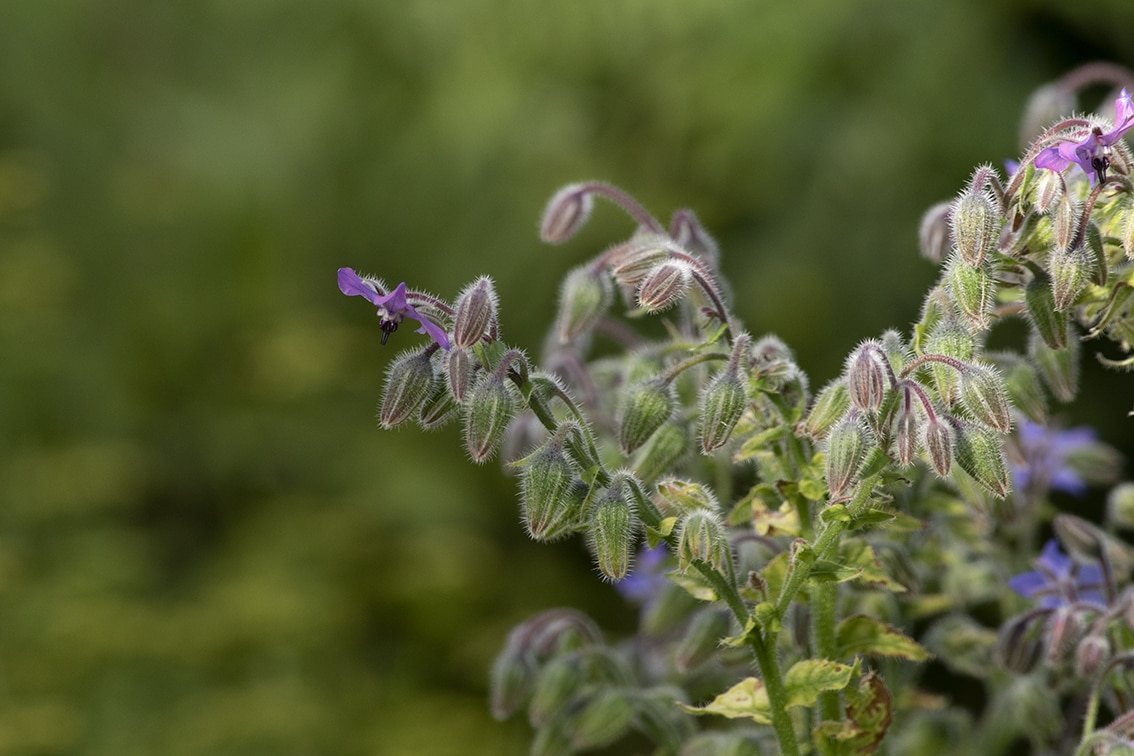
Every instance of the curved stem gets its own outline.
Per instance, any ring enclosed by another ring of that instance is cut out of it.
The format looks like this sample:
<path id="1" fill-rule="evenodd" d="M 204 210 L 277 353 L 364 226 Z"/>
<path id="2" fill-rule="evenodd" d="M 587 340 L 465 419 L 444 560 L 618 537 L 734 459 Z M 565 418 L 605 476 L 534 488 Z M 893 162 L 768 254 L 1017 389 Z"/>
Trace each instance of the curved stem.
<path id="1" fill-rule="evenodd" d="M 604 197 L 622 209 L 640 225 L 660 234 L 666 234 L 666 228 L 629 194 L 615 186 L 602 182 L 587 182 L 582 185 L 581 189 L 589 193 Z"/>

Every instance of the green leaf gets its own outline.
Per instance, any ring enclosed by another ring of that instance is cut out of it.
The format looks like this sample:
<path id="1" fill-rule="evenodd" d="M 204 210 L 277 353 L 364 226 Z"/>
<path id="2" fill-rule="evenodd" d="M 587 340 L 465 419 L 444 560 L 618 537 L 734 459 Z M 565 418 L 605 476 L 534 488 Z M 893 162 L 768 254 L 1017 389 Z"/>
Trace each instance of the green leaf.
<path id="1" fill-rule="evenodd" d="M 834 504 L 827 507 L 821 511 L 820 516 L 821 520 L 825 523 L 836 521 L 845 523 L 850 522 L 852 518 L 847 507 L 843 504 Z"/>
<path id="2" fill-rule="evenodd" d="M 666 577 L 673 583 L 679 586 L 695 598 L 702 601 L 712 602 L 718 600 L 718 595 L 715 589 L 697 570 L 690 570 L 686 572 L 674 570 L 666 573 Z"/>
<path id="3" fill-rule="evenodd" d="M 747 644 L 749 638 L 754 632 L 758 632 L 761 625 L 755 616 L 749 616 L 749 617 L 742 632 L 736 636 L 731 636 L 724 638 L 720 641 L 720 645 L 734 648 L 743 646 Z"/>
<path id="4" fill-rule="evenodd" d="M 778 554 L 767 562 L 760 573 L 765 582 L 768 596 L 774 599 L 781 594 L 787 576 L 789 556 L 787 551 Z"/>
<path id="5" fill-rule="evenodd" d="M 840 550 L 842 564 L 849 567 L 858 567 L 862 569 L 859 579 L 874 586 L 898 593 L 905 592 L 907 588 L 885 573 L 878 561 L 870 545 L 860 539 L 847 539 Z"/>
<path id="6" fill-rule="evenodd" d="M 656 548 L 662 541 L 672 533 L 678 518 L 674 516 L 666 518 L 660 521 L 657 528 L 647 527 L 646 532 L 648 545 L 652 548 Z"/>
<path id="7" fill-rule="evenodd" d="M 743 680 L 724 693 L 720 694 L 710 703 L 702 707 L 693 707 L 678 702 L 678 706 L 687 712 L 695 715 L 714 714 L 732 719 L 741 718 L 748 718 L 760 724 L 771 724 L 771 711 L 767 692 L 761 680 L 751 677 Z"/>
<path id="8" fill-rule="evenodd" d="M 825 659 L 809 659 L 795 663 L 784 676 L 784 684 L 787 695 L 786 708 L 801 706 L 812 706 L 823 691 L 841 690 L 847 686 L 858 667 L 857 661 L 852 666 Z"/>
<path id="9" fill-rule="evenodd" d="M 848 658 L 860 655 L 897 657 L 915 661 L 926 661 L 930 656 L 929 652 L 915 641 L 889 625 L 867 615 L 855 615 L 841 622 L 836 631 L 837 654 L 839 658 Z"/>
<path id="10" fill-rule="evenodd" d="M 840 583 L 846 582 L 860 577 L 863 572 L 862 568 L 856 567 L 850 567 L 827 560 L 817 560 L 811 567 L 806 581 L 810 584 L 818 584 L 831 582 Z"/>
<path id="11" fill-rule="evenodd" d="M 771 443 L 779 440 L 790 434 L 787 426 L 776 426 L 747 438 L 734 456 L 734 462 L 739 462 L 747 460 L 766 450 Z"/>

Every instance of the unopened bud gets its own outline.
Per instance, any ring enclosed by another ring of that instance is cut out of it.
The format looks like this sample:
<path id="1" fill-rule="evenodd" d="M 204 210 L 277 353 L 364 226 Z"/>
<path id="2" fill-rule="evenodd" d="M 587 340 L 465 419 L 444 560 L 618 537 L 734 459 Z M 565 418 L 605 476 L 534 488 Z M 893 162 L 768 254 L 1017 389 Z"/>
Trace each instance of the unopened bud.
<path id="1" fill-rule="evenodd" d="M 453 342 L 457 347 L 466 348 L 472 347 L 483 337 L 490 334 L 490 329 L 495 331 L 497 316 L 497 297 L 491 278 L 481 277 L 464 289 L 458 297 L 455 307 Z"/>
<path id="2" fill-rule="evenodd" d="M 1047 631 L 1047 649 L 1046 654 L 1049 665 L 1056 666 L 1068 659 L 1073 649 L 1079 640 L 1084 628 L 1079 612 L 1070 605 L 1064 605 L 1057 608 L 1048 620 Z"/>
<path id="3" fill-rule="evenodd" d="M 637 291 L 637 302 L 639 307 L 651 313 L 661 312 L 676 304 L 686 294 L 692 280 L 692 270 L 688 264 L 679 260 L 667 260 L 654 267 L 643 279 Z"/>
<path id="4" fill-rule="evenodd" d="M 1108 521 L 1116 527 L 1129 530 L 1134 528 L 1134 483 L 1124 482 L 1114 487 L 1107 496 L 1107 511 Z"/>
<path id="5" fill-rule="evenodd" d="M 583 499 L 576 490 L 576 485 L 581 482 L 578 477 L 577 467 L 567 454 L 558 438 L 553 437 L 529 459 L 523 469 L 521 483 L 521 498 L 525 524 L 529 534 L 534 540 L 551 541 L 567 535 L 578 525 L 581 513 L 580 509 Z"/>
<path id="6" fill-rule="evenodd" d="M 953 430 L 951 425 L 935 417 L 931 422 L 927 423 L 925 431 L 925 448 L 930 463 L 936 473 L 943 477 L 947 476 L 951 468 L 953 456 Z"/>
<path id="7" fill-rule="evenodd" d="M 627 387 L 623 393 L 619 421 L 619 438 L 621 449 L 628 455 L 641 446 L 672 416 L 677 404 L 677 397 L 672 386 L 660 379 L 654 378 L 637 382 Z"/>
<path id="8" fill-rule="evenodd" d="M 584 184 L 571 184 L 558 191 L 551 199 L 546 207 L 541 221 L 540 234 L 542 241 L 551 244 L 560 244 L 571 238 L 586 223 L 593 209 L 594 202 L 593 197 Z"/>
<path id="9" fill-rule="evenodd" d="M 588 331 L 610 306 L 612 299 L 612 286 L 606 275 L 601 271 L 595 271 L 586 265 L 573 269 L 564 280 L 561 288 L 559 307 L 557 318 L 557 330 L 560 343 L 569 343 Z"/>
<path id="10" fill-rule="evenodd" d="M 630 286 L 638 285 L 656 266 L 669 259 L 673 252 L 680 250 L 670 238 L 665 235 L 647 232 L 637 234 L 627 243 L 622 246 L 613 257 L 611 273 L 619 284 Z"/>
<path id="11" fill-rule="evenodd" d="M 1002 447 L 1000 434 L 981 425 L 954 420 L 955 444 L 953 457 L 959 466 L 982 486 L 998 498 L 1004 498 L 1010 491 L 1010 478 Z"/>
<path id="12" fill-rule="evenodd" d="M 961 402 L 973 418 L 1005 434 L 1010 430 L 1012 421 L 1004 380 L 993 366 L 985 364 L 968 364 L 961 372 Z"/>
<path id="13" fill-rule="evenodd" d="M 1067 346 L 1061 349 L 1051 349 L 1037 333 L 1033 333 L 1029 340 L 1028 353 L 1033 364 L 1037 369 L 1041 378 L 1056 399 L 1065 403 L 1071 401 L 1077 395 L 1079 383 L 1079 359 L 1081 347 L 1077 336 L 1070 327 L 1067 339 Z"/>
<path id="14" fill-rule="evenodd" d="M 516 400 L 508 385 L 502 380 L 492 375 L 485 375 L 473 385 L 468 392 L 464 406 L 464 424 L 466 448 L 472 460 L 480 464 L 487 461 L 495 452 L 503 438 L 508 425 L 515 414 Z"/>
<path id="15" fill-rule="evenodd" d="M 730 551 L 724 526 L 716 514 L 706 510 L 697 510 L 686 515 L 681 519 L 678 548 L 679 567 L 683 572 L 695 561 L 704 562 L 719 570 L 723 570 L 730 557 Z"/>
<path id="16" fill-rule="evenodd" d="M 638 521 L 632 504 L 618 485 L 601 494 L 592 506 L 587 527 L 588 542 L 592 550 L 596 566 L 602 575 L 612 581 L 620 580 L 628 575 L 631 565 L 631 556 L 638 529 Z"/>
<path id="17" fill-rule="evenodd" d="M 813 439 L 818 440 L 824 438 L 835 423 L 843 416 L 850 405 L 849 393 L 845 379 L 840 378 L 827 384 L 818 394 L 806 419 L 803 426 L 805 432 Z"/>
<path id="18" fill-rule="evenodd" d="M 432 366 L 431 353 L 427 350 L 419 352 L 405 352 L 398 356 L 390 365 L 388 369 L 385 389 L 379 415 L 380 426 L 387 429 L 397 426 L 416 413 L 433 391 L 434 374 Z"/>
<path id="19" fill-rule="evenodd" d="M 926 339 L 925 348 L 926 353 L 946 355 L 962 362 L 968 362 L 973 358 L 975 351 L 974 337 L 953 318 L 938 322 Z M 948 406 L 952 406 L 959 396 L 960 377 L 957 370 L 949 365 L 935 362 L 930 365 L 934 383 L 941 400 Z"/>
<path id="20" fill-rule="evenodd" d="M 1051 284 L 1054 308 L 1059 312 L 1073 305 L 1086 285 L 1090 274 L 1090 264 L 1081 247 L 1071 250 L 1058 247 L 1051 251 L 1048 262 L 1048 270 L 1051 277 Z"/>
<path id="21" fill-rule="evenodd" d="M 472 360 L 468 351 L 460 348 L 454 347 L 446 354 L 445 361 L 446 372 L 448 380 L 449 389 L 455 399 L 459 402 L 463 401 L 472 376 L 473 368 Z"/>
<path id="22" fill-rule="evenodd" d="M 713 237 L 705 230 L 692 210 L 688 209 L 682 209 L 675 212 L 672 218 L 670 226 L 670 235 L 678 245 L 699 256 L 713 268 L 716 268 L 719 258 L 719 246 Z"/>
<path id="23" fill-rule="evenodd" d="M 1020 126 L 1020 147 L 1025 147 L 1031 143 L 1051 125 L 1065 116 L 1074 112 L 1076 105 L 1075 90 L 1054 82 L 1037 88 L 1028 99 Z"/>
<path id="24" fill-rule="evenodd" d="M 495 659 L 490 672 L 490 709 L 494 718 L 501 721 L 508 718 L 524 704 L 531 692 L 535 677 L 535 671 L 531 663 L 514 643 L 509 642 L 504 649 Z"/>
<path id="25" fill-rule="evenodd" d="M 899 460 L 903 466 L 908 466 L 912 463 L 919 439 L 920 417 L 914 403 L 913 392 L 909 386 L 904 386 L 900 397 L 895 419 L 895 445 Z"/>
<path id="26" fill-rule="evenodd" d="M 681 514 L 701 509 L 716 511 L 718 507 L 718 502 L 710 489 L 700 483 L 674 478 L 669 478 L 658 482 L 657 491 L 661 498 L 658 504 L 666 513 Z"/>
<path id="27" fill-rule="evenodd" d="M 1127 201 L 1124 206 L 1124 211 L 1118 226 L 1120 230 L 1120 236 L 1121 244 L 1127 259 L 1134 259 L 1134 202 Z"/>
<path id="28" fill-rule="evenodd" d="M 1033 268 L 1033 276 L 1025 288 L 1025 302 L 1029 318 L 1049 348 L 1058 349 L 1066 345 L 1067 336 L 1068 316 L 1065 309 L 1058 309 L 1055 302 L 1053 281 L 1046 271 L 1038 268 Z"/>
<path id="29" fill-rule="evenodd" d="M 1015 353 L 996 354 L 1003 375 L 1008 396 L 1012 406 L 1029 419 L 1038 424 L 1046 424 L 1047 414 L 1047 401 L 1038 372 L 1030 363 Z"/>
<path id="30" fill-rule="evenodd" d="M 968 319 L 970 330 L 975 332 L 987 330 L 995 296 L 995 282 L 983 266 L 972 266 L 959 255 L 954 255 L 949 259 L 948 278 L 948 288 L 956 308 Z"/>
<path id="31" fill-rule="evenodd" d="M 454 399 L 442 380 L 433 380 L 433 390 L 421 406 L 418 417 L 418 423 L 425 430 L 432 430 L 442 426 L 458 415 L 458 404 Z"/>
<path id="32" fill-rule="evenodd" d="M 1075 663 L 1076 674 L 1083 679 L 1093 679 L 1100 668 L 1109 658 L 1111 654 L 1111 646 L 1105 635 L 1097 633 L 1090 633 L 1076 646 Z"/>
<path id="33" fill-rule="evenodd" d="M 867 442 L 865 428 L 857 418 L 847 416 L 833 427 L 826 441 L 825 453 L 826 457 L 826 476 L 829 490 L 832 498 L 839 498 L 851 487 L 855 480 L 866 450 Z"/>
<path id="34" fill-rule="evenodd" d="M 850 354 L 846 361 L 845 369 L 849 398 L 854 405 L 864 412 L 872 412 L 880 406 L 883 395 L 887 387 L 887 374 L 882 362 L 884 356 L 878 343 L 872 340 L 863 343 Z"/>
<path id="35" fill-rule="evenodd" d="M 715 606 L 703 610 L 696 615 L 690 623 L 683 638 L 677 647 L 674 663 L 679 672 L 686 673 L 700 666 L 711 659 L 720 646 L 720 640 L 729 634 L 729 616 Z"/>
<path id="36" fill-rule="evenodd" d="M 951 218 L 953 236 L 959 254 L 971 266 L 981 266 L 988 252 L 996 242 L 999 214 L 992 199 L 981 188 L 971 187 L 963 192 L 954 203 Z"/>
<path id="37" fill-rule="evenodd" d="M 1077 204 L 1070 194 L 1063 193 L 1050 214 L 1053 239 L 1056 249 L 1065 250 L 1069 248 L 1078 229 L 1078 222 L 1079 216 Z"/>
<path id="38" fill-rule="evenodd" d="M 944 262 L 948 255 L 953 243 L 951 227 L 952 203 L 942 202 L 934 205 L 923 214 L 919 228 L 919 249 L 922 257 L 936 264 Z"/>
<path id="39" fill-rule="evenodd" d="M 554 658 L 541 669 L 535 683 L 528 709 L 529 721 L 533 727 L 537 728 L 550 721 L 578 692 L 583 681 L 579 658 L 574 655 L 565 655 Z"/>
<path id="40" fill-rule="evenodd" d="M 654 480 L 670 472 L 673 467 L 689 451 L 690 439 L 682 422 L 667 422 L 660 427 L 639 450 L 634 459 L 632 466 L 635 473 L 642 481 Z"/>
<path id="41" fill-rule="evenodd" d="M 1066 188 L 1062 173 L 1050 170 L 1039 170 L 1035 190 L 1035 208 L 1039 213 L 1046 214 L 1061 200 L 1066 192 Z"/>
<path id="42" fill-rule="evenodd" d="M 627 733 L 633 724 L 634 716 L 634 708 L 628 693 L 614 688 L 605 688 L 598 691 L 585 703 L 573 720 L 567 724 L 572 752 L 596 749 L 610 744 Z"/>
<path id="43" fill-rule="evenodd" d="M 1026 674 L 1032 670 L 1039 658 L 1038 628 L 1047 611 L 1034 611 L 1008 619 L 1001 627 L 997 637 L 996 654 L 1003 667 L 1018 674 Z"/>
<path id="44" fill-rule="evenodd" d="M 703 392 L 700 401 L 700 438 L 702 451 L 707 454 L 725 445 L 748 404 L 744 383 L 736 370 L 729 368 L 722 371 L 710 381 Z"/>

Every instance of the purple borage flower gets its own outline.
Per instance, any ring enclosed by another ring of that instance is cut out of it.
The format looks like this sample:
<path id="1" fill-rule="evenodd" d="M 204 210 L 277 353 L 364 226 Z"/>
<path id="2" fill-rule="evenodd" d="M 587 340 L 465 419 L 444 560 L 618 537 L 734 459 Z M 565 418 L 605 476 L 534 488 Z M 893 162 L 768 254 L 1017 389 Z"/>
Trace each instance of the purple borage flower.
<path id="1" fill-rule="evenodd" d="M 1020 423 L 1018 430 L 1018 447 L 1022 459 L 1014 459 L 1015 454 L 1009 454 L 1015 491 L 1059 490 L 1076 496 L 1081 496 L 1087 492 L 1087 482 L 1068 464 L 1068 458 L 1080 449 L 1090 446 L 1096 441 L 1096 434 L 1093 429 L 1086 427 L 1057 430 L 1025 421 Z"/>
<path id="2" fill-rule="evenodd" d="M 1098 565 L 1078 563 L 1062 553 L 1056 540 L 1052 539 L 1046 543 L 1039 558 L 1035 562 L 1036 570 L 1015 576 L 1008 581 L 1008 585 L 1013 591 L 1026 598 L 1038 599 L 1040 607 L 1052 609 L 1079 601 L 1085 601 L 1104 606 L 1106 602 L 1102 592 L 1104 584 L 1102 570 Z"/>
<path id="3" fill-rule="evenodd" d="M 1110 165 L 1111 146 L 1120 140 L 1125 132 L 1134 126 L 1134 104 L 1129 93 L 1124 88 L 1115 102 L 1115 121 L 1112 129 L 1104 133 L 1100 126 L 1094 126 L 1084 139 L 1078 142 L 1066 141 L 1043 150 L 1036 156 L 1035 165 L 1039 168 L 1044 168 L 1055 171 L 1062 171 L 1073 163 L 1078 164 L 1089 177 L 1093 186 L 1096 179 L 1101 183 L 1105 183 L 1107 170 Z"/>
<path id="4" fill-rule="evenodd" d="M 668 552 L 667 546 L 661 544 L 653 548 L 641 547 L 632 573 L 621 580 L 614 583 L 616 590 L 627 600 L 644 605 L 660 594 L 668 582 L 664 574 Z"/>
<path id="5" fill-rule="evenodd" d="M 408 301 L 405 282 L 400 283 L 389 293 L 383 294 L 372 281 L 359 277 L 352 268 L 339 268 L 338 273 L 338 284 L 342 293 L 348 296 L 362 296 L 376 306 L 382 332 L 382 344 L 385 344 L 390 334 L 397 330 L 399 325 L 407 315 L 422 326 L 415 332 L 428 335 L 447 352 L 450 348 L 449 339 L 442 328 L 418 312 Z"/>

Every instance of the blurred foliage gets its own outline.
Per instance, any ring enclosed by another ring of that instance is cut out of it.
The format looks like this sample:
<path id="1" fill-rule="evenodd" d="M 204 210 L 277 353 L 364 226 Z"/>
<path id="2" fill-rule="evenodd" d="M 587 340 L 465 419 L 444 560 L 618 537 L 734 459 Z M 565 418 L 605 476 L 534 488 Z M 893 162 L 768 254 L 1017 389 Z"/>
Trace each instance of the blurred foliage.
<path id="1" fill-rule="evenodd" d="M 916 256 L 916 225 L 923 209 L 956 193 L 976 164 L 1014 156 L 1017 115 L 1030 90 L 1084 59 L 1134 63 L 1134 7 L 1124 0 L 1007 0 L 1002 3 L 864 0 L 649 2 L 642 0 L 407 2 L 388 0 L 45 3 L 14 0 L 0 5 L 0 753 L 26 754 L 449 754 L 526 752 L 527 728 L 489 719 L 485 693 L 488 663 L 514 622 L 547 605 L 579 605 L 617 631 L 635 618 L 593 575 L 578 543 L 538 548 L 523 541 L 510 478 L 465 464 L 455 431 L 380 433 L 371 417 L 388 359 L 369 310 L 336 292 L 333 271 L 344 264 L 450 296 L 479 273 L 496 277 L 509 341 L 537 351 L 560 278 L 576 261 L 631 230 L 608 209 L 567 250 L 540 247 L 534 229 L 544 202 L 561 183 L 595 176 L 626 186 L 660 215 L 690 205 L 721 240 L 740 313 L 754 333 L 776 332 L 795 348 L 818 386 L 858 340 L 912 320 L 936 271 Z M 1099 424 L 1107 441 L 1132 448 L 1130 426 L 1111 405 L 1086 403 L 1074 419 Z M 1089 374 L 1087 393 L 1129 396 L 1111 376 Z"/>

